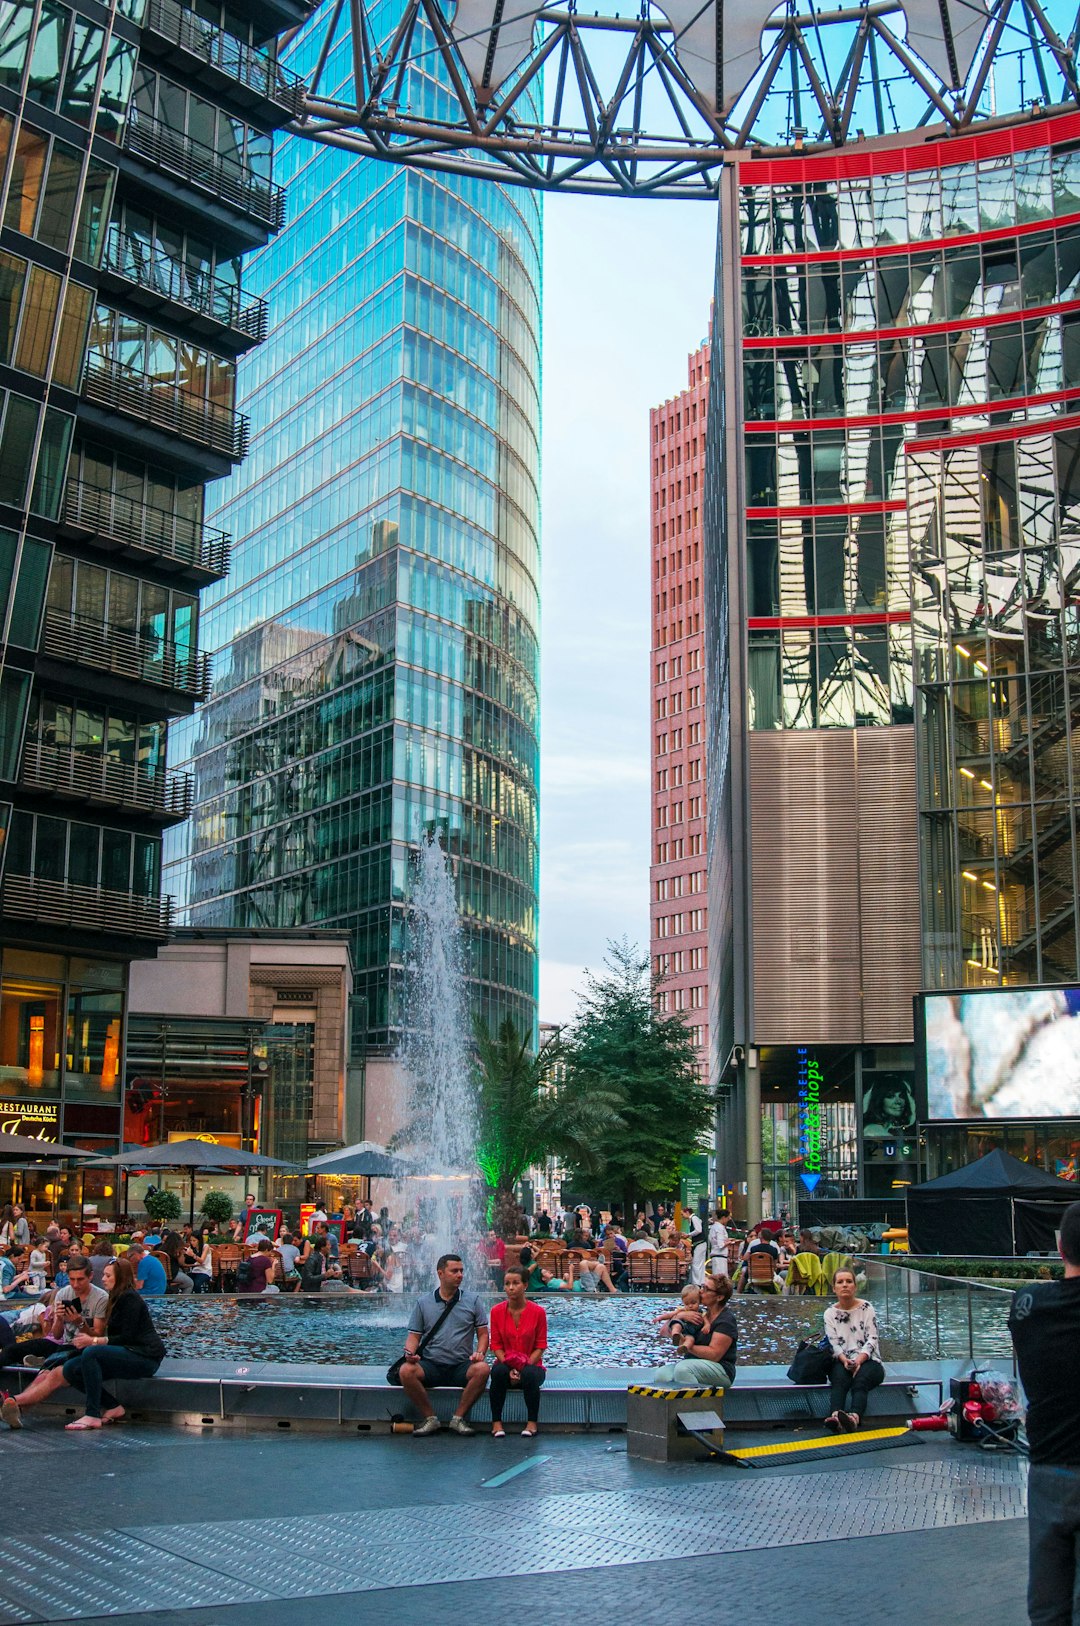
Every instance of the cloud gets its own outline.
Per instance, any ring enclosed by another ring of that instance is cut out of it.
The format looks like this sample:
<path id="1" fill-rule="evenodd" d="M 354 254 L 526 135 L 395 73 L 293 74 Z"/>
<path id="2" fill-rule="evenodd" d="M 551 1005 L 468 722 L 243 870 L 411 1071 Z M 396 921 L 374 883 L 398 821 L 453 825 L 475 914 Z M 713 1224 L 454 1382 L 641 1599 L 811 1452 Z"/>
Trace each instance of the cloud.
<path id="1" fill-rule="evenodd" d="M 584 984 L 584 966 L 541 959 L 539 967 L 540 996 L 539 1001 L 539 1020 L 564 1026 L 572 1022 L 576 1009 L 578 995 Z"/>

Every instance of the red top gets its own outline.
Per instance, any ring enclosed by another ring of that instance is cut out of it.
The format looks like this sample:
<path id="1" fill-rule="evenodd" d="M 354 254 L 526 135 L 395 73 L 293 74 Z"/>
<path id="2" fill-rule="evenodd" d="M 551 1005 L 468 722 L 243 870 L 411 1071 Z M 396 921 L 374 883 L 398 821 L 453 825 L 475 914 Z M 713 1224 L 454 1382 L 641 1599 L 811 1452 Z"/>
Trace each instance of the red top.
<path id="1" fill-rule="evenodd" d="M 489 1261 L 501 1265 L 505 1263 L 506 1244 L 502 1239 L 499 1238 L 486 1242 L 485 1247 Z"/>
<path id="2" fill-rule="evenodd" d="M 516 1325 L 506 1300 L 494 1304 L 490 1316 L 490 1345 L 505 1355 L 517 1354 L 527 1360 L 538 1350 L 543 1352 L 547 1347 L 547 1318 L 544 1308 L 530 1299 L 526 1301 L 521 1312 L 520 1323 Z"/>

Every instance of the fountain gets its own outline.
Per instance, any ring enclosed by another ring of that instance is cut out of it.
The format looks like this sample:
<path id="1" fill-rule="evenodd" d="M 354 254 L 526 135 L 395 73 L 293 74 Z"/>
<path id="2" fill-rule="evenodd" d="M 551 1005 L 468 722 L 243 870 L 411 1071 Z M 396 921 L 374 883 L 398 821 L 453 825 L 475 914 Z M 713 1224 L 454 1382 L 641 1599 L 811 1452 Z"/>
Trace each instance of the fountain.
<path id="1" fill-rule="evenodd" d="M 479 1260 L 483 1231 L 483 1199 L 478 1182 L 476 1152 L 478 1133 L 477 1097 L 470 1052 L 470 1022 L 465 973 L 465 948 L 449 861 L 435 831 L 422 843 L 415 869 L 409 920 L 409 948 L 406 965 L 404 1038 L 399 1056 L 409 1080 L 409 1121 L 396 1140 L 420 1174 L 410 1183 L 411 1193 L 419 1193 L 423 1227 L 438 1253 L 451 1250 Z M 485 1278 L 482 1271 L 470 1274 L 475 1283 Z"/>

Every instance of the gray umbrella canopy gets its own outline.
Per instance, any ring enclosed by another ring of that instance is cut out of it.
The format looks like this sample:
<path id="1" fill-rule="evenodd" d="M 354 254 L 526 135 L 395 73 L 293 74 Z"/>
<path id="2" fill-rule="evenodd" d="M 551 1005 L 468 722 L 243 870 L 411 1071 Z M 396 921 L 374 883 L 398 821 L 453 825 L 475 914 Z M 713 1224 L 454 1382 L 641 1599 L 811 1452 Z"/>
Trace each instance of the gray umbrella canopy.
<path id="1" fill-rule="evenodd" d="M 410 1171 L 409 1163 L 388 1153 L 385 1147 L 370 1141 L 363 1141 L 311 1160 L 306 1167 L 309 1174 L 379 1177 L 398 1179 L 405 1177 Z"/>
<path id="2" fill-rule="evenodd" d="M 138 1169 L 163 1168 L 234 1168 L 291 1167 L 287 1161 L 195 1139 L 186 1139 L 127 1151 L 118 1155 L 104 1155 L 93 1160 L 98 1164 Z"/>
<path id="3" fill-rule="evenodd" d="M 27 1157 L 46 1157 L 51 1158 L 70 1157 L 86 1159 L 88 1155 L 85 1149 L 68 1146 L 61 1143 L 45 1141 L 30 1137 L 8 1134 L 0 1134 L 0 1158 L 9 1159 L 23 1159 Z"/>

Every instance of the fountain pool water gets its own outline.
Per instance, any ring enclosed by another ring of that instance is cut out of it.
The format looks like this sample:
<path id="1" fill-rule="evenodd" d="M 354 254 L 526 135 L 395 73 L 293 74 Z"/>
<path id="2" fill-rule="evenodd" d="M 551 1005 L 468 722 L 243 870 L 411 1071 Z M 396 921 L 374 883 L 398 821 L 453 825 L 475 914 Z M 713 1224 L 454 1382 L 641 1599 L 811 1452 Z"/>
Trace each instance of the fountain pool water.
<path id="1" fill-rule="evenodd" d="M 398 1355 L 413 1300 L 412 1293 L 399 1296 L 343 1296 L 303 1299 L 280 1296 L 240 1298 L 172 1298 L 152 1302 L 152 1313 L 171 1355 L 188 1358 L 384 1366 Z M 664 1295 L 545 1295 L 542 1302 L 548 1314 L 551 1368 L 566 1371 L 600 1367 L 651 1368 L 670 1358 L 670 1350 L 657 1337 L 657 1318 L 678 1302 Z M 929 1294 L 893 1302 L 887 1315 L 880 1296 L 876 1298 L 885 1362 L 967 1354 L 969 1329 L 963 1294 L 942 1299 L 936 1310 Z M 800 1339 L 820 1335 L 826 1300 L 739 1295 L 733 1305 L 739 1325 L 739 1365 L 788 1364 Z M 980 1307 L 975 1336 L 978 1354 L 1008 1357 L 1008 1295 L 993 1295 Z"/>

